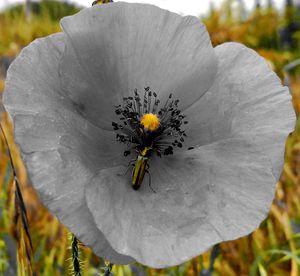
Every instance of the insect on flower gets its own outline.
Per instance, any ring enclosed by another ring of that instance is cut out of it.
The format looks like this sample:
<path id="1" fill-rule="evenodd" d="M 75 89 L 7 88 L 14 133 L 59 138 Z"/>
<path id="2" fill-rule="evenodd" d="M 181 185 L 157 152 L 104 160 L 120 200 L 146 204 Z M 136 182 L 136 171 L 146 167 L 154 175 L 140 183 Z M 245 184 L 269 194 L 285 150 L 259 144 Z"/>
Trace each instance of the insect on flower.
<path id="1" fill-rule="evenodd" d="M 185 117 L 178 108 L 179 100 L 174 100 L 171 93 L 163 106 L 159 109 L 160 102 L 156 93 L 151 91 L 149 86 L 144 89 L 143 101 L 136 88 L 132 97 L 124 97 L 122 105 L 116 106 L 115 112 L 120 118 L 120 123 L 112 122 L 112 126 L 117 133 L 116 137 L 119 142 L 127 144 L 128 148 L 124 153 L 124 157 L 130 155 L 132 148 L 139 155 L 128 164 L 133 163 L 134 168 L 132 172 L 132 187 L 135 191 L 139 189 L 144 179 L 145 173 L 149 173 L 149 186 L 153 192 L 151 185 L 151 180 L 148 161 L 153 151 L 160 157 L 163 155 L 173 155 L 173 148 L 182 148 L 186 134 L 182 127 L 189 122 L 184 119 Z"/>
<path id="2" fill-rule="evenodd" d="M 15 138 L 20 147 L 31 181 L 45 206 L 85 244 L 93 249 L 94 253 L 115 264 L 126 264 L 135 261 L 154 268 L 160 268 L 177 265 L 198 255 L 217 243 L 238 238 L 252 232 L 266 216 L 274 196 L 275 186 L 282 170 L 285 140 L 295 126 L 295 115 L 289 93 L 262 57 L 252 50 L 238 43 L 226 43 L 213 48 L 205 26 L 196 17 L 179 15 L 151 5 L 117 2 L 84 9 L 74 16 L 69 16 L 61 20 L 63 32 L 39 39 L 25 47 L 10 67 L 4 93 L 4 104 L 14 122 Z M 121 174 L 131 158 L 133 167 L 131 181 L 129 175 Z M 148 188 L 148 170 L 151 175 L 151 185 L 155 193 Z"/>

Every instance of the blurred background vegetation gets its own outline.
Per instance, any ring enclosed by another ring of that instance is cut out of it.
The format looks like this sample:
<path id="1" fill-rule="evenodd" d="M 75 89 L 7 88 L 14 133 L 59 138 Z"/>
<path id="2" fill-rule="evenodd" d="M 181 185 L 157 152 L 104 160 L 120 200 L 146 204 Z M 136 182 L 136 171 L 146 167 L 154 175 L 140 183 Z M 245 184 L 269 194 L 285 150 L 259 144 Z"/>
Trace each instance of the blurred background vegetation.
<path id="1" fill-rule="evenodd" d="M 113 266 L 114 275 L 276 275 L 280 276 L 289 275 L 296 276 L 300 275 L 300 123 L 298 119 L 295 130 L 288 138 L 286 147 L 285 162 L 282 175 L 277 187 L 276 195 L 268 217 L 254 233 L 238 240 L 224 243 L 210 251 L 178 267 L 159 270 L 146 268 L 138 264 L 127 266 Z M 212 4 L 208 14 L 201 18 L 207 26 L 214 45 L 229 41 L 235 41 L 243 43 L 259 52 L 282 79 L 283 83 L 290 86 L 296 114 L 300 113 L 300 5 L 287 0 L 282 10 L 276 10 L 271 0 L 264 6 L 257 0 L 252 11 L 246 10 L 243 1 L 225 0 L 221 7 L 215 8 Z M 42 206 L 27 180 L 25 171 L 17 149 L 14 145 L 11 125 L 7 116 L 3 115 L 1 122 L 9 142 L 27 209 L 30 229 L 33 245 L 33 270 L 36 275 L 70 275 L 70 233 Z M 36 38 L 60 31 L 59 19 L 77 12 L 80 8 L 66 3 L 47 0 L 31 3 L 27 0 L 27 5 L 17 5 L 0 12 L 0 97 L 3 90 L 6 73 L 8 67 L 20 50 Z M 0 132 L 0 271 L 0 275 L 29 275 L 28 271 L 22 271 L 26 259 L 15 253 L 23 248 L 15 242 L 18 232 L 15 216 L 13 176 L 5 142 Z M 81 244 L 82 275 L 99 275 L 99 269 L 105 263 Z"/>

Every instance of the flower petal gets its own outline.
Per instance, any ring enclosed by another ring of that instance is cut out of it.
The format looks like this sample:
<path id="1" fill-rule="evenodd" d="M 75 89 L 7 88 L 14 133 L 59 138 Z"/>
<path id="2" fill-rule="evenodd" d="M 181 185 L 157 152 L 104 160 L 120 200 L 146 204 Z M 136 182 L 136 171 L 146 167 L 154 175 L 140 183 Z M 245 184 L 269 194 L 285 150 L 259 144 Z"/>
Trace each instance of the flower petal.
<path id="1" fill-rule="evenodd" d="M 108 128 L 113 117 L 114 105 L 119 104 L 123 96 L 128 96 L 135 88 L 143 92 L 144 87 L 150 86 L 152 90 L 157 92 L 163 103 L 172 91 L 175 97 L 181 100 L 180 107 L 183 109 L 190 105 L 204 94 L 213 82 L 217 69 L 217 63 L 215 54 L 205 27 L 196 17 L 188 16 L 184 17 L 151 5 L 142 4 L 113 3 L 105 5 L 99 5 L 83 10 L 74 16 L 64 18 L 60 23 L 69 40 L 61 65 L 62 79 L 65 89 L 69 91 L 74 101 L 85 102 L 87 116 L 97 125 Z"/>
<path id="2" fill-rule="evenodd" d="M 273 176 L 269 159 L 262 153 L 260 149 L 245 139 L 228 139 L 194 149 L 172 157 L 155 160 L 151 159 L 150 168 L 152 186 L 156 193 L 152 192 L 148 185 L 148 177 L 146 177 L 140 191 L 134 191 L 130 185 L 130 177 L 117 176 L 125 169 L 120 167 L 101 170 L 98 175 L 86 188 L 86 201 L 98 227 L 104 234 L 113 247 L 122 254 L 129 255 L 145 265 L 158 268 L 179 264 L 201 253 L 220 241 L 235 239 L 247 234 L 254 230 L 266 216 L 274 195 L 276 181 Z"/>
<path id="3" fill-rule="evenodd" d="M 189 123 L 188 129 L 186 131 L 188 136 L 187 141 L 188 146 L 202 145 L 230 137 L 245 136 L 251 136 L 253 142 L 260 146 L 270 159 L 273 166 L 273 172 L 278 180 L 282 169 L 285 142 L 288 134 L 294 129 L 295 121 L 295 113 L 292 104 L 290 95 L 287 87 L 283 87 L 279 79 L 276 75 L 270 68 L 266 61 L 254 51 L 238 43 L 226 43 L 215 48 L 219 61 L 219 69 L 214 84 L 205 95 L 185 112 Z"/>
<path id="4" fill-rule="evenodd" d="M 71 149 L 86 162 L 88 162 L 91 169 L 97 171 L 104 167 L 114 166 L 121 163 L 120 157 L 124 149 L 123 145 L 116 141 L 115 136 L 112 132 L 102 130 L 90 123 L 78 109 L 78 105 L 73 102 L 61 89 L 59 82 L 58 68 L 59 62 L 64 46 L 64 34 L 59 34 L 43 39 L 37 40 L 24 49 L 9 69 L 4 96 L 4 102 L 7 109 L 15 121 L 15 125 L 16 139 L 20 144 L 22 151 L 26 153 L 37 151 L 53 150 L 66 147 Z"/>
<path id="5" fill-rule="evenodd" d="M 43 203 L 68 227 L 74 232 L 83 243 L 101 250 L 101 256 L 116 262 L 127 263 L 133 259 L 120 255 L 112 249 L 101 232 L 96 227 L 85 203 L 84 192 L 84 187 L 99 169 L 114 166 L 119 163 L 121 145 L 113 142 L 113 133 L 102 130 L 89 123 L 78 110 L 76 105 L 63 92 L 60 87 L 58 71 L 59 62 L 64 48 L 64 34 L 56 34 L 43 39 L 38 39 L 23 50 L 10 67 L 8 74 L 4 96 L 4 102 L 14 121 L 16 142 L 20 145 L 24 160 L 28 168 L 29 175 L 34 187 L 38 192 Z"/>
<path id="6" fill-rule="evenodd" d="M 29 170 L 29 175 L 34 187 L 38 192 L 40 198 L 44 205 L 65 225 L 86 245 L 89 246 L 102 257 L 115 263 L 120 263 L 125 264 L 134 261 L 132 258 L 121 255 L 111 248 L 102 232 L 98 230 L 86 205 L 84 195 L 84 188 L 91 180 L 93 176 L 90 171 L 79 162 L 77 156 L 67 149 L 62 149 L 58 150 L 31 153 L 22 156 Z"/>

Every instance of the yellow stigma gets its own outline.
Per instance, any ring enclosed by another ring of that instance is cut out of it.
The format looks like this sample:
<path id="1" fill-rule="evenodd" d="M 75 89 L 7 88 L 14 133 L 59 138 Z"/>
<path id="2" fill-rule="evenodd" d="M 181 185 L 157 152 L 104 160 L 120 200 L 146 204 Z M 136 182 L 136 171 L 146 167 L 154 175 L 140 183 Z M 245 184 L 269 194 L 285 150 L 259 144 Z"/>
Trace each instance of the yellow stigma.
<path id="1" fill-rule="evenodd" d="M 150 113 L 146 114 L 144 114 L 140 120 L 140 122 L 144 127 L 146 129 L 152 132 L 158 129 L 160 124 L 159 117 L 158 119 L 157 115 Z"/>

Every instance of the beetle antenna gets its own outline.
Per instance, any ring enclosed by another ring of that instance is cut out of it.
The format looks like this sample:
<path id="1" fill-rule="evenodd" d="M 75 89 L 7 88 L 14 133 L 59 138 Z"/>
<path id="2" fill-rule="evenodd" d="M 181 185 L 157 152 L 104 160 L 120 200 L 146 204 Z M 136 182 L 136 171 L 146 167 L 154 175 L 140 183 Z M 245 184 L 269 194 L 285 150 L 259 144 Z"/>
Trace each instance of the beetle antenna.
<path id="1" fill-rule="evenodd" d="M 133 160 L 130 160 L 127 166 L 127 167 L 126 171 L 122 174 L 116 174 L 119 176 L 125 176 L 128 172 L 130 169 L 130 165 L 135 165 L 132 163 L 136 162 L 136 159 L 131 159 Z"/>

